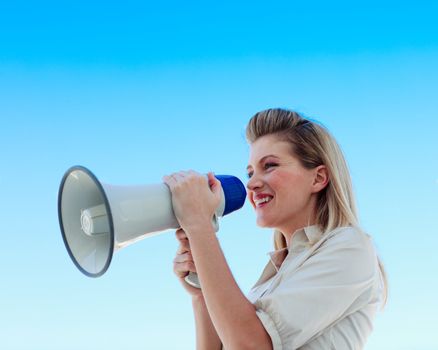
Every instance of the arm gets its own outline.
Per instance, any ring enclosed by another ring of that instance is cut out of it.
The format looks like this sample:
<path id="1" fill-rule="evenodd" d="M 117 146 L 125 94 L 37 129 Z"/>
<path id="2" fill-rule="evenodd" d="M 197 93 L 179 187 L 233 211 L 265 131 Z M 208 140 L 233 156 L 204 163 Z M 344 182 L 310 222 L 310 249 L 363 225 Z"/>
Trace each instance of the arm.
<path id="1" fill-rule="evenodd" d="M 196 348 L 199 350 L 221 350 L 221 342 L 213 325 L 204 300 L 202 290 L 193 287 L 186 283 L 184 279 L 190 271 L 192 272 L 196 272 L 196 267 L 193 261 L 190 244 L 184 231 L 180 229 L 176 231 L 176 237 L 179 241 L 179 245 L 174 262 L 174 273 L 176 274 L 185 290 L 191 295 L 192 301 L 192 305 L 194 314 L 196 331 Z"/>
<path id="2" fill-rule="evenodd" d="M 255 307 L 248 301 L 239 288 L 233 277 L 223 254 L 221 250 L 213 229 L 208 232 L 197 232 L 193 231 L 188 233 L 192 248 L 192 252 L 197 269 L 198 277 L 200 281 L 207 309 L 216 330 L 226 349 L 237 349 L 241 350 L 246 349 L 272 349 L 271 339 L 257 316 Z"/>
<path id="3" fill-rule="evenodd" d="M 196 350 L 222 350 L 222 344 L 220 339 L 212 322 L 203 298 L 200 298 L 192 298 L 192 304 L 194 313 L 196 330 Z"/>
<path id="4" fill-rule="evenodd" d="M 172 193 L 172 201 L 174 212 L 182 228 L 186 233 L 190 243 L 193 258 L 201 285 L 206 307 L 219 337 L 227 350 L 258 349 L 256 350 L 272 349 L 271 340 L 263 325 L 257 316 L 255 307 L 249 302 L 240 290 L 232 275 L 218 242 L 211 222 L 213 214 L 220 203 L 221 189 L 220 182 L 209 172 L 208 177 L 208 183 L 205 177 L 194 172 L 181 172 L 162 178 L 169 187 Z"/>

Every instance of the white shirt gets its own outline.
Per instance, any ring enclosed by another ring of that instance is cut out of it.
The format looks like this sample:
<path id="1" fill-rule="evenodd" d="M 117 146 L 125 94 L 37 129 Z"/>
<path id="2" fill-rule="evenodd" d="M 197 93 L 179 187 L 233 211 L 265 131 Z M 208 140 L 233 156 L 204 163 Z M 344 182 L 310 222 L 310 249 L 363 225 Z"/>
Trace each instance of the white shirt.
<path id="1" fill-rule="evenodd" d="M 247 296 L 256 307 L 257 314 L 271 338 L 274 350 L 286 349 L 317 350 L 335 349 L 340 350 L 362 349 L 372 329 L 372 322 L 375 314 L 383 299 L 383 283 L 374 246 L 370 236 L 356 228 L 350 227 L 342 227 L 322 234 L 317 226 L 310 226 L 294 232 L 289 247 L 270 253 L 271 257 L 260 278 Z"/>

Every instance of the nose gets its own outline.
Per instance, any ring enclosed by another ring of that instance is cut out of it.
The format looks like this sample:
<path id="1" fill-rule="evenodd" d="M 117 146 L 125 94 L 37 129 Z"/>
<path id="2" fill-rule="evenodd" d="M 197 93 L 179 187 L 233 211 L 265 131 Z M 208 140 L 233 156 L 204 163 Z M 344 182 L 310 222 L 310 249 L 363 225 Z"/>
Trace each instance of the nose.
<path id="1" fill-rule="evenodd" d="M 246 186 L 248 191 L 254 191 L 262 187 L 263 186 L 263 182 L 260 177 L 259 177 L 254 173 L 248 181 Z"/>

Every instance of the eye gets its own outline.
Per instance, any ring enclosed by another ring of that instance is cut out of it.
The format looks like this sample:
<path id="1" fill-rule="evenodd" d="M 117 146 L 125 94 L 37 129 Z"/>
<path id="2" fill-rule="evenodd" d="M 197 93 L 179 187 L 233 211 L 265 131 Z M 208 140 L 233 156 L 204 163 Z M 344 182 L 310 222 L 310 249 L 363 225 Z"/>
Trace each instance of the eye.
<path id="1" fill-rule="evenodd" d="M 272 162 L 268 162 L 264 164 L 263 167 L 264 170 L 269 170 L 270 168 L 277 167 L 279 164 Z M 249 171 L 247 174 L 248 179 L 250 179 L 253 175 L 253 171 Z"/>
<path id="2" fill-rule="evenodd" d="M 268 162 L 270 163 L 265 163 L 264 168 L 266 170 L 270 168 L 278 166 L 278 164 L 276 163 Z"/>

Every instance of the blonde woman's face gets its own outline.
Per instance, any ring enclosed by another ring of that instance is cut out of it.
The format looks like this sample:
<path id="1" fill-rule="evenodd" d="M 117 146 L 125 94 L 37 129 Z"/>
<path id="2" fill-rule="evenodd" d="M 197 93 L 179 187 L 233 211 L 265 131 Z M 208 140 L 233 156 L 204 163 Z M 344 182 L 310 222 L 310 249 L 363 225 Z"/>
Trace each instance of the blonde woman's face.
<path id="1" fill-rule="evenodd" d="M 291 151 L 291 146 L 288 142 L 279 140 L 276 135 L 264 135 L 251 144 L 250 157 L 247 169 L 249 179 L 247 184 L 248 198 L 255 210 L 257 219 L 257 224 L 262 227 L 269 227 L 277 229 L 284 233 L 294 233 L 290 231 L 309 225 L 312 218 L 314 207 L 312 199 L 315 169 L 305 169 Z"/>

